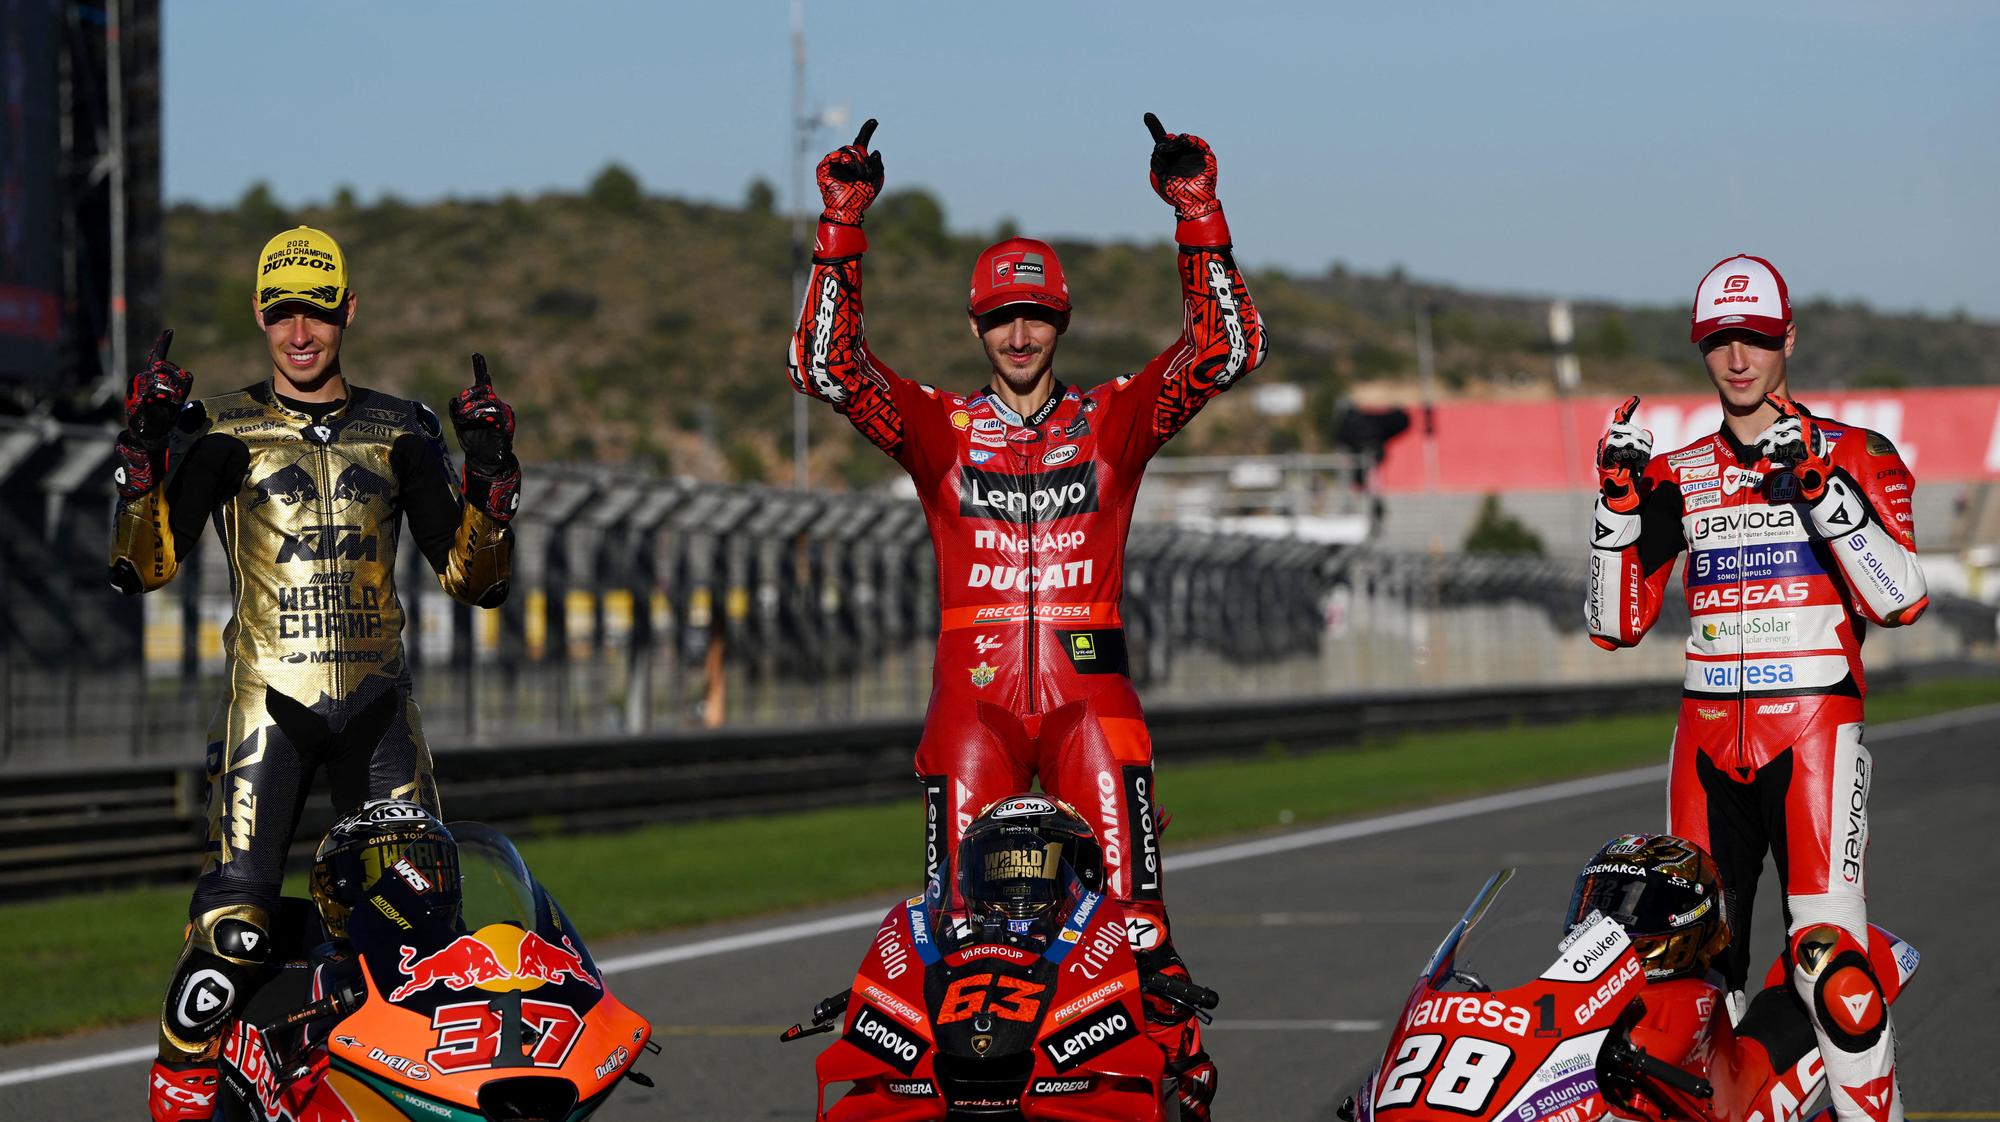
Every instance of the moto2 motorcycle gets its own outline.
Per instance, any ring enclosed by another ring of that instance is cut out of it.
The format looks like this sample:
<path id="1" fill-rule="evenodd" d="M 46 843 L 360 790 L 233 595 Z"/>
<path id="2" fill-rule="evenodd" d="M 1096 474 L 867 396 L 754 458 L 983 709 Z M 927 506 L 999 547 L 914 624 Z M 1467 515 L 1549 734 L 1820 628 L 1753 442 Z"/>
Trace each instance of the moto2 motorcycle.
<path id="1" fill-rule="evenodd" d="M 1058 1122 L 1166 1122 L 1166 1056 L 1145 1032 L 1144 994 L 1155 994 L 1204 1018 L 1217 1001 L 1213 991 L 1171 978 L 1152 978 L 1142 987 L 1116 900 L 1078 885 L 1058 926 L 1044 936 L 1023 937 L 1001 925 L 952 918 L 919 895 L 889 909 L 849 987 L 817 1004 L 810 1028 L 795 1024 L 780 1037 L 787 1041 L 838 1028 L 842 1034 L 816 1060 L 816 1118 L 824 1122 L 923 1122 L 979 1118 Z"/>
<path id="2" fill-rule="evenodd" d="M 1635 1048 L 1628 1034 L 1649 1001 L 1682 992 L 1657 985 L 1649 996 L 1644 969 L 1622 925 L 1601 915 L 1561 940 L 1555 961 L 1529 983 L 1495 991 L 1463 950 L 1467 937 L 1490 913 L 1513 868 L 1490 878 L 1423 968 L 1379 1063 L 1337 1113 L 1348 1122 L 1586 1122 L 1620 1114 L 1604 1089 L 1612 1081 L 1639 1088 L 1661 1117 L 1700 1122 L 1756 1122 L 1799 1117 L 1824 1087 L 1825 1076 L 1809 1020 L 1792 993 L 1785 959 L 1774 964 L 1740 1024 L 1733 1025 L 1722 1001 L 1698 1011 L 1709 1023 L 1712 1058 L 1704 1077 Z M 1892 1002 L 1917 967 L 1917 950 L 1875 926 L 1869 948 L 1886 997 Z"/>
<path id="3" fill-rule="evenodd" d="M 273 939 L 281 950 L 222 1037 L 217 1118 L 226 1122 L 376 1122 L 407 1119 L 456 1122 L 579 1122 L 600 1108 L 623 1079 L 653 1085 L 631 1065 L 651 1045 L 651 1024 L 611 995 L 577 932 L 504 835 L 479 823 L 452 823 L 464 879 L 462 922 L 445 922 L 397 909 L 392 900 L 352 911 L 346 939 L 328 942 L 310 901 L 287 898 Z"/>

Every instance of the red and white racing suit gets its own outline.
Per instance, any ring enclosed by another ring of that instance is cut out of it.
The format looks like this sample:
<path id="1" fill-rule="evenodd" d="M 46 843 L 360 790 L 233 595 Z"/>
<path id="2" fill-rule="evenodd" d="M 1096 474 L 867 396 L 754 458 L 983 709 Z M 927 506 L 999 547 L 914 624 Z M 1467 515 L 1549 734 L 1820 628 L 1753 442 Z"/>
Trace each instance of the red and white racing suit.
<path id="1" fill-rule="evenodd" d="M 1691 618 L 1682 705 L 1670 762 L 1668 831 L 1706 848 L 1718 864 L 1734 939 L 1715 963 L 1732 989 L 1742 989 L 1748 972 L 1751 905 L 1766 849 L 1771 849 L 1784 886 L 1788 934 L 1796 945 L 1814 932 L 1843 931 L 1863 953 L 1868 945 L 1863 869 L 1872 760 L 1862 743 L 1864 680 L 1859 648 L 1867 625 L 1897 626 L 1913 622 L 1928 605 L 1924 576 L 1915 556 L 1911 474 L 1888 440 L 1873 432 L 1815 418 L 1829 442 L 1830 481 L 1818 502 L 1783 501 L 1788 478 L 1725 429 L 1647 464 L 1637 509 L 1620 514 L 1597 502 L 1586 609 L 1589 634 L 1607 649 L 1636 644 L 1658 617 L 1674 556 L 1688 551 L 1682 577 Z M 1843 1117 L 1850 1117 L 1865 1087 L 1893 1076 L 1893 1041 L 1886 1028 L 1855 1048 L 1863 1034 L 1843 1032 L 1816 1008 L 1814 1020 Z M 1794 983 L 1812 1008 L 1822 972 L 1802 970 Z M 1805 958 L 1824 965 L 1817 942 Z"/>
<path id="2" fill-rule="evenodd" d="M 1262 362 L 1262 327 L 1227 245 L 1181 245 L 1179 259 L 1186 315 L 1182 336 L 1138 372 L 1080 392 L 1058 383 L 1044 407 L 1024 418 L 985 392 L 963 397 L 898 377 L 873 355 L 862 336 L 861 257 L 815 258 L 789 363 L 795 389 L 827 402 L 910 474 L 925 510 L 935 551 L 941 619 L 932 694 L 915 766 L 927 790 L 926 877 L 937 877 L 973 817 L 992 801 L 1029 788 L 1032 779 L 1090 819 L 1104 850 L 1108 888 L 1127 909 L 1137 952 L 1164 946 L 1167 940 L 1150 739 L 1128 669 L 1120 612 L 1126 533 L 1145 464 L 1206 402 Z M 823 223 L 819 246 L 855 237 L 854 227 L 829 232 Z"/>

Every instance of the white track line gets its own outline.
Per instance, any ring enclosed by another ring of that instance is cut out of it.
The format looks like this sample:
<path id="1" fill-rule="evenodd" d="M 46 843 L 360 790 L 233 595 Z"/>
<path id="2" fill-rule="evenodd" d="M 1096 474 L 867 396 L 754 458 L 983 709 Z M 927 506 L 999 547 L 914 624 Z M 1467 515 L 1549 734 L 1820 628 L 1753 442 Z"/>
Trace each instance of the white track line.
<path id="1" fill-rule="evenodd" d="M 1666 776 L 1666 765 L 1656 765 L 1622 772 L 1562 782 L 1167 856 L 1166 868 L 1169 872 L 1221 864 L 1646 784 L 1659 784 Z M 874 926 L 881 921 L 883 910 L 873 909 L 757 930 L 597 961 L 602 974 L 621 973 Z M 149 1060 L 156 1050 L 148 1045 L 0 1072 L 1 1087 Z M 1928 733 L 2000 718 L 2000 704 L 1992 704 L 1906 720 L 1868 731 L 1868 742 Z M 1345 1025 L 1350 1022 L 1311 1022 L 1313 1026 Z M 1330 1031 L 1368 1031 L 1333 1027 Z M 1255 1022 L 1238 1022 L 1234 1027 L 1247 1027 Z M 1285 1022 L 1289 1026 L 1303 1026 L 1305 1022 Z"/>

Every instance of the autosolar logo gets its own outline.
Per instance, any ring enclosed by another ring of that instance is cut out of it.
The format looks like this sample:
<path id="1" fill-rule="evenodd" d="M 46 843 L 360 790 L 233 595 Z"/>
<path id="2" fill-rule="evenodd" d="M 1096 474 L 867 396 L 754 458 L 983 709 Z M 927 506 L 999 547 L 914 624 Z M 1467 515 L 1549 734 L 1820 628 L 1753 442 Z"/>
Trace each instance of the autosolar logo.
<path id="1" fill-rule="evenodd" d="M 1099 510 L 1099 499 L 1095 464 L 1086 462 L 1046 472 L 1015 475 L 982 471 L 971 466 L 961 466 L 960 513 L 965 517 L 1022 523 L 1046 521 Z"/>

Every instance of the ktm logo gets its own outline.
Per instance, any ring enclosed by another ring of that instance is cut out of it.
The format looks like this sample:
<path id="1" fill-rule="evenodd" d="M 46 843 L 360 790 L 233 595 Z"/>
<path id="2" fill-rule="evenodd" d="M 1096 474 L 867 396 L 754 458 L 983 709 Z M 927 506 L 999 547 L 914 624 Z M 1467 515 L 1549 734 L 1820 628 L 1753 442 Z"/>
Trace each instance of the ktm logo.
<path id="1" fill-rule="evenodd" d="M 1747 290 L 1749 282 L 1747 275 L 1735 274 L 1726 278 L 1723 288 L 1724 293 L 1741 292 Z"/>

